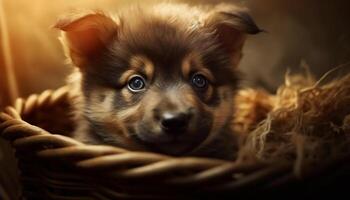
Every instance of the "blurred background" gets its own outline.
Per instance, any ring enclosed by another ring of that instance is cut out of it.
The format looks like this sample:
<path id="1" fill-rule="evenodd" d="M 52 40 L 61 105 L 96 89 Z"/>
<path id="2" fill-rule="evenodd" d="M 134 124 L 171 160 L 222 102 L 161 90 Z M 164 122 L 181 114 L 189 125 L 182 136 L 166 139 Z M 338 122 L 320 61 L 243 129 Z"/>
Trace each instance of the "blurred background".
<path id="1" fill-rule="evenodd" d="M 337 0 L 333 1 L 323 0 L 256 0 L 226 1 L 241 3 L 250 8 L 252 15 L 260 27 L 269 32 L 250 37 L 244 50 L 245 55 L 240 67 L 245 73 L 248 84 L 266 88 L 272 91 L 282 82 L 287 68 L 298 69 L 303 59 L 311 68 L 313 73 L 318 77 L 334 66 L 350 61 L 350 27 L 348 23 L 350 16 L 348 10 L 350 3 L 346 0 Z M 70 67 L 64 64 L 65 59 L 58 39 L 58 31 L 51 27 L 59 16 L 73 9 L 80 8 L 102 9 L 109 11 L 116 11 L 122 7 L 132 4 L 150 4 L 160 1 L 154 0 L 54 0 L 49 1 L 41 0 L 1 0 L 7 24 L 9 44 L 21 96 L 26 96 L 31 93 L 38 92 L 48 88 L 56 88 L 64 84 L 65 77 L 70 71 Z M 214 4 L 225 1 L 211 0 L 180 0 L 175 2 L 184 2 L 192 4 L 210 3 Z M 4 54 L 0 52 L 0 73 L 3 74 Z M 2 92 L 5 84 L 0 82 Z"/>
<path id="2" fill-rule="evenodd" d="M 350 14 L 349 10 L 350 2 L 346 0 L 262 0 L 255 0 L 235 1 L 231 0 L 226 2 L 236 2 L 241 3 L 250 8 L 252 15 L 259 26 L 268 32 L 249 37 L 244 50 L 244 57 L 240 67 L 246 75 L 246 85 L 265 88 L 273 92 L 283 81 L 287 67 L 293 71 L 299 71 L 301 62 L 307 63 L 314 75 L 318 78 L 332 68 L 350 61 L 350 28 L 349 24 Z M 115 11 L 131 4 L 150 4 L 160 1 L 154 0 L 32 0 L 0 0 L 0 108 L 9 102 L 9 95 L 7 81 L 10 77 L 6 75 L 5 64 L 13 68 L 17 82 L 20 96 L 25 97 L 29 94 L 42 91 L 49 88 L 57 88 L 65 84 L 65 77 L 70 73 L 71 68 L 64 64 L 65 59 L 58 38 L 59 32 L 51 28 L 58 16 L 73 9 L 82 8 L 101 9 L 109 11 Z M 208 3 L 215 4 L 225 1 L 205 0 L 181 0 L 172 2 L 185 2 L 191 4 L 199 4 Z M 3 150 L 0 154 L 0 166 L 4 166 L 8 161 L 11 152 Z M 0 175 L 0 179 L 16 173 L 1 170 L 6 174 Z M 5 194 L 0 186 L 0 200 L 5 198 L 1 194 Z M 14 187 L 14 183 L 9 182 L 10 187 Z M 0 145 L 4 146 L 1 141 Z"/>

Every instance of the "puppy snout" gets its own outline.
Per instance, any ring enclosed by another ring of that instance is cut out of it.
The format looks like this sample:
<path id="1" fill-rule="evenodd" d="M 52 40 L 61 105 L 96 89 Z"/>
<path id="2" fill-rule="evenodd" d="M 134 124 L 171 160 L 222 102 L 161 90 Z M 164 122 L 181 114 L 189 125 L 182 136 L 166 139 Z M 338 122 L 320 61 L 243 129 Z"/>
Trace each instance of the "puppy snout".
<path id="1" fill-rule="evenodd" d="M 165 112 L 161 114 L 160 119 L 160 125 L 163 131 L 170 133 L 180 134 L 180 133 L 185 131 L 187 128 L 191 119 L 191 115 L 192 116 L 190 112 Z"/>
<path id="2" fill-rule="evenodd" d="M 195 112 L 195 108 L 191 105 L 186 104 L 179 99 L 171 99 L 166 97 L 161 100 L 153 109 L 153 119 L 156 124 L 158 128 L 160 128 L 162 133 L 169 134 L 179 134 L 186 133 L 188 128 L 190 127 L 190 121 L 194 118 Z"/>

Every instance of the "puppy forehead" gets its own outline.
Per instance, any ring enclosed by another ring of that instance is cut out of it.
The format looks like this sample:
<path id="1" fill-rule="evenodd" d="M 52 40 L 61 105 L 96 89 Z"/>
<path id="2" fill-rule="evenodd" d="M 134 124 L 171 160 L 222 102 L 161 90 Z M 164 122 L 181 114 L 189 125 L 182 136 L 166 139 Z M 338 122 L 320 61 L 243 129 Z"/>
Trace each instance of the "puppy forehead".
<path id="1" fill-rule="evenodd" d="M 152 59 L 147 56 L 143 55 L 133 55 L 129 61 L 129 67 L 125 74 L 130 74 L 140 72 L 144 73 L 149 79 L 153 79 L 155 75 L 155 71 L 161 72 L 160 74 L 164 73 L 172 72 L 176 74 L 181 74 L 182 77 L 189 78 L 190 74 L 196 72 L 200 72 L 212 81 L 214 81 L 214 76 L 209 68 L 203 64 L 200 54 L 192 52 L 184 56 L 179 60 L 175 62 L 171 61 L 163 63 L 158 63 L 157 60 L 153 61 Z"/>
<path id="2" fill-rule="evenodd" d="M 143 15 L 139 16 L 133 20 L 127 19 L 123 19 L 127 22 L 120 28 L 120 32 L 118 40 L 118 45 L 122 45 L 128 51 L 134 55 L 137 54 L 145 55 L 153 61 L 162 62 L 166 62 L 180 60 L 183 56 L 187 54 L 189 50 L 193 48 L 195 40 L 198 40 L 197 33 L 192 31 L 190 32 L 187 27 L 182 23 L 176 23 L 176 21 L 167 20 L 162 18 L 150 15 L 145 16 Z"/>
<path id="3" fill-rule="evenodd" d="M 134 66 L 141 60 L 145 60 L 149 63 L 152 63 L 154 70 L 159 70 L 168 72 L 174 70 L 181 69 L 185 59 L 190 60 L 188 59 L 194 60 L 192 63 L 200 65 L 198 57 L 207 57 L 211 55 L 216 46 L 211 34 L 208 34 L 205 29 L 194 28 L 190 28 L 188 24 L 176 18 L 171 20 L 167 18 L 162 18 L 158 16 L 148 15 L 145 18 L 144 15 L 137 14 L 134 20 L 123 18 L 122 21 L 128 21 L 121 26 L 119 37 L 116 43 L 117 51 L 127 52 L 129 65 Z M 187 21 L 193 21 L 190 17 Z M 197 54 L 193 54 L 194 51 L 198 52 Z"/>

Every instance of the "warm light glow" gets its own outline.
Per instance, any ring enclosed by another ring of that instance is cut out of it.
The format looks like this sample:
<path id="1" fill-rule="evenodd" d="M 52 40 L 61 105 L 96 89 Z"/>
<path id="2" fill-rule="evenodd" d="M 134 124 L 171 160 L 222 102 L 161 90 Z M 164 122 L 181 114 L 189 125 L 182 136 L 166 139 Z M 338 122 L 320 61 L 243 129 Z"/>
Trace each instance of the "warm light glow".
<path id="1" fill-rule="evenodd" d="M 5 72 L 6 76 L 5 77 L 7 84 L 8 88 L 9 100 L 12 102 L 19 96 L 18 93 L 17 83 L 15 74 L 11 52 L 11 48 L 9 42 L 9 35 L 7 22 L 6 13 L 3 6 L 3 0 L 0 0 L 0 16 L 1 42 L 2 40 L 1 46 L 4 57 L 4 64 Z"/>
<path id="2" fill-rule="evenodd" d="M 256 37 L 249 38 L 244 51 L 244 56 L 240 68 L 247 73 L 247 78 L 252 83 L 265 87 L 274 88 L 282 82 L 287 67 L 297 69 L 303 58 L 311 67 L 311 71 L 319 77 L 331 68 L 350 60 L 350 51 L 348 47 L 350 40 L 348 36 L 350 31 L 348 27 L 344 26 L 343 19 L 348 19 L 346 0 L 336 3 L 323 3 L 316 0 L 309 0 L 305 1 L 297 0 L 292 4 L 287 1 L 273 0 L 252 0 L 243 2 L 251 9 L 253 16 L 260 27 L 269 31 Z M 6 17 L 7 27 L 1 27 L 2 34 L 1 47 L 6 49 L 0 52 L 0 68 L 13 65 L 15 69 L 21 96 L 26 96 L 34 92 L 38 92 L 48 88 L 57 88 L 65 83 L 65 77 L 69 74 L 71 69 L 65 63 L 65 59 L 58 39 L 59 31 L 51 28 L 59 16 L 73 9 L 99 9 L 114 12 L 123 7 L 138 4 L 152 4 L 161 0 L 55 0 L 51 1 L 43 0 L 20 1 L 12 0 L 2 0 L 4 12 L 1 12 L 3 22 Z M 216 1 L 212 0 L 174 0 L 173 2 L 184 2 L 195 4 L 226 2 L 238 2 L 239 0 Z M 14 89 L 14 77 L 7 75 L 10 82 Z M 17 96 L 15 92 L 10 96 Z M 3 65 L 4 60 L 7 64 Z"/>

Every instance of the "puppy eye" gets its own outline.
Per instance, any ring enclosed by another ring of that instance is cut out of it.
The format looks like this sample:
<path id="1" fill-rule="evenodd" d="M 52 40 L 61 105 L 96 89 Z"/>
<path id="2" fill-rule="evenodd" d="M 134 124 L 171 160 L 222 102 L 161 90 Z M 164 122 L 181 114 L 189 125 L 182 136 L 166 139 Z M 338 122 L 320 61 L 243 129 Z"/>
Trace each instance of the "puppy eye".
<path id="1" fill-rule="evenodd" d="M 196 87 L 197 88 L 201 89 L 205 89 L 208 85 L 208 81 L 205 76 L 204 76 L 201 74 L 194 74 L 191 79 L 191 81 L 192 85 Z"/>
<path id="2" fill-rule="evenodd" d="M 145 80 L 142 76 L 138 75 L 135 75 L 131 77 L 128 82 L 128 89 L 133 92 L 137 92 L 141 91 L 145 88 L 146 84 Z"/>

